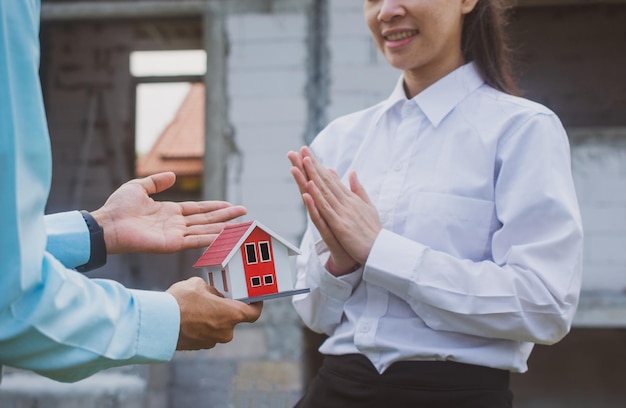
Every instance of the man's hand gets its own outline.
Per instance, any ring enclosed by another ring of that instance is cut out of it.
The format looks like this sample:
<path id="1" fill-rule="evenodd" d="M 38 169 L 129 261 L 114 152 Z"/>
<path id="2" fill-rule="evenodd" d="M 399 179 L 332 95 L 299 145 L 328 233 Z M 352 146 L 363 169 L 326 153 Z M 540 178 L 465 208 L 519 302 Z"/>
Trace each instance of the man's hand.
<path id="1" fill-rule="evenodd" d="M 242 322 L 255 322 L 259 317 L 263 308 L 263 303 L 246 304 L 236 300 L 226 299 L 216 290 L 200 278 L 194 277 L 185 281 L 177 282 L 167 290 L 176 300 L 179 304 L 181 317 L 180 330 L 177 350 L 193 350 L 213 348 L 217 343 L 226 343 L 232 340 L 235 326 Z"/>
<path id="2" fill-rule="evenodd" d="M 233 206 L 229 203 L 221 201 L 177 202 L 166 201 L 162 202 L 154 201 L 149 195 L 161 192 L 173 186 L 176 178 L 175 173 L 167 172 L 153 175 L 145 178 L 128 181 L 117 189 L 107 200 L 101 208 L 90 213 L 103 228 L 106 247 L 109 254 L 136 252 L 149 253 L 172 253 L 187 249 L 205 247 L 211 244 L 222 230 L 225 222 L 246 214 L 246 209 L 241 206 Z"/>

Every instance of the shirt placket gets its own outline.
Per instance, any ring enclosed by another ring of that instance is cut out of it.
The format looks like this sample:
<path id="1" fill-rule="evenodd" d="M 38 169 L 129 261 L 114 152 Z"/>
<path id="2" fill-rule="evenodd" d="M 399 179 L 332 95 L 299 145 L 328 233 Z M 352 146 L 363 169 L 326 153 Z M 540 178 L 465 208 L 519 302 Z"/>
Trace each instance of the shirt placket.
<path id="1" fill-rule="evenodd" d="M 418 136 L 422 118 L 417 107 L 413 102 L 409 101 L 404 104 L 401 110 L 399 120 L 389 128 L 391 134 L 388 141 L 391 145 L 388 157 L 380 160 L 386 159 L 386 172 L 383 179 L 379 196 L 376 203 L 383 228 L 392 229 L 394 225 L 394 215 L 396 207 L 404 187 L 414 144 L 414 139 Z M 380 358 L 376 345 L 376 333 L 380 318 L 387 313 L 389 293 L 376 285 L 366 284 L 367 297 L 364 313 L 357 323 L 355 333 L 355 344 L 359 350 L 367 355 L 376 364 Z"/>

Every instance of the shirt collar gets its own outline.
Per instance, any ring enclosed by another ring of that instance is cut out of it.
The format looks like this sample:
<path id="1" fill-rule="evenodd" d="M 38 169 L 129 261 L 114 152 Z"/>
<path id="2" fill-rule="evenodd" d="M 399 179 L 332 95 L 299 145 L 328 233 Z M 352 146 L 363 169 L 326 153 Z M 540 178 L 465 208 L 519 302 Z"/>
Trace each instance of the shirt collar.
<path id="1" fill-rule="evenodd" d="M 391 94 L 382 104 L 382 108 L 375 117 L 375 123 L 379 122 L 383 116 L 397 104 L 401 102 L 405 102 L 408 101 L 406 94 L 404 90 L 403 79 L 403 75 L 401 75 L 396 84 Z"/>
<path id="2" fill-rule="evenodd" d="M 400 77 L 394 89 L 389 97 L 383 104 L 383 108 L 376 118 L 376 121 L 380 120 L 383 115 L 396 104 L 401 101 L 405 101 L 409 103 L 416 103 L 424 114 L 436 128 L 441 122 L 464 98 L 483 84 L 484 82 L 473 62 L 462 66 L 439 80 L 435 83 L 417 95 L 412 100 L 407 100 L 403 84 L 403 76 Z"/>

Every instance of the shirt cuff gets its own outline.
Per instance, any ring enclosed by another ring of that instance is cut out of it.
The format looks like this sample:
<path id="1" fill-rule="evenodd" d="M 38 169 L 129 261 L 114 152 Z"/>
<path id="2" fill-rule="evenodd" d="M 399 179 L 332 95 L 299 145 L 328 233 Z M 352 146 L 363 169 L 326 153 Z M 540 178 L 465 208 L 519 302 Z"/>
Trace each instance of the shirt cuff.
<path id="1" fill-rule="evenodd" d="M 77 267 L 76 269 L 81 272 L 87 272 L 91 270 L 99 268 L 105 265 L 107 260 L 107 253 L 103 229 L 89 212 L 82 209 L 80 212 L 89 230 L 90 248 L 90 256 L 88 262 Z"/>
<path id="2" fill-rule="evenodd" d="M 66 268 L 74 268 L 88 262 L 90 257 L 90 242 L 89 231 L 85 222 L 79 211 L 70 211 L 46 215 L 44 218 L 47 237 L 47 243 L 46 250 L 61 262 Z"/>
<path id="3" fill-rule="evenodd" d="M 323 241 L 318 241 L 315 245 L 316 252 L 321 269 L 321 274 L 319 284 L 320 289 L 330 298 L 341 301 L 347 300 L 351 295 L 353 291 L 362 279 L 362 267 L 353 272 L 338 277 L 330 273 L 325 267 L 326 264 L 330 256 L 330 252 Z"/>
<path id="4" fill-rule="evenodd" d="M 165 362 L 170 360 L 175 352 L 178 341 L 180 326 L 180 309 L 174 297 L 167 293 L 154 291 L 130 290 L 134 298 L 139 304 L 140 316 L 139 330 L 137 341 L 137 356 L 149 362 Z"/>
<path id="5" fill-rule="evenodd" d="M 382 287 L 406 300 L 409 296 L 410 284 L 418 281 L 418 266 L 425 250 L 425 246 L 387 230 L 383 229 L 377 237 L 371 250 L 363 271 L 363 280 L 378 286 Z"/>

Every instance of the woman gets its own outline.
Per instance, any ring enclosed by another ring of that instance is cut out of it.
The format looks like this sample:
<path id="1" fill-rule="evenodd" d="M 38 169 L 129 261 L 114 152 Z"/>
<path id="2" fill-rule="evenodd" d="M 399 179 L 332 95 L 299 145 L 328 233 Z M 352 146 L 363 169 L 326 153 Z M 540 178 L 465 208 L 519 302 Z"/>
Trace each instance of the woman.
<path id="1" fill-rule="evenodd" d="M 311 293 L 293 298 L 297 311 L 310 328 L 329 335 L 319 350 L 326 355 L 323 366 L 297 407 L 512 407 L 509 372 L 524 372 L 534 343 L 553 344 L 567 334 L 577 305 L 581 279 L 582 228 L 571 174 L 568 139 L 560 120 L 548 108 L 516 96 L 504 34 L 504 0 L 364 0 L 364 14 L 373 38 L 389 63 L 404 72 L 389 98 L 374 106 L 333 121 L 308 148 L 289 153 L 293 174 L 311 218 L 302 245 L 297 286 L 311 288 Z"/>

